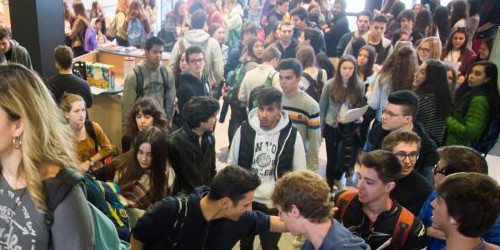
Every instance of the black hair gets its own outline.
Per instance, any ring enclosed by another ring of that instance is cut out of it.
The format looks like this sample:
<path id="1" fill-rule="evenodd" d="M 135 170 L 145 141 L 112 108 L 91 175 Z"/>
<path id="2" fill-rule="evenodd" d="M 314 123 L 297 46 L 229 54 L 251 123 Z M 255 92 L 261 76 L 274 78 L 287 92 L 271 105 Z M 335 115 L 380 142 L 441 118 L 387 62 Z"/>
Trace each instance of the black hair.
<path id="1" fill-rule="evenodd" d="M 151 37 L 146 41 L 146 45 L 145 48 L 147 51 L 151 50 L 154 45 L 158 45 L 163 48 L 164 44 L 164 41 L 161 39 L 157 37 Z"/>
<path id="2" fill-rule="evenodd" d="M 190 55 L 194 54 L 198 54 L 200 53 L 204 55 L 204 53 L 203 49 L 199 46 L 195 45 L 196 46 L 191 46 L 185 50 L 185 55 L 186 61 L 189 65 Z"/>
<path id="3" fill-rule="evenodd" d="M 486 37 L 488 38 L 484 38 L 481 42 L 481 44 L 483 44 L 487 47 L 489 51 L 489 55 L 488 58 L 480 58 L 481 59 L 486 61 L 489 60 L 489 57 L 491 57 L 493 44 L 494 40 L 494 37 Z M 479 53 L 477 57 L 479 59 Z"/>
<path id="4" fill-rule="evenodd" d="M 372 21 L 372 23 L 375 22 L 379 22 L 387 24 L 389 21 L 386 15 L 378 15 L 374 17 Z"/>
<path id="5" fill-rule="evenodd" d="M 255 174 L 239 166 L 235 165 L 229 165 L 217 173 L 210 185 L 210 191 L 207 197 L 211 200 L 219 200 L 227 196 L 233 202 L 234 206 L 249 192 L 254 191 L 261 183 L 260 178 Z"/>
<path id="6" fill-rule="evenodd" d="M 470 5 L 469 13 L 469 17 L 470 17 L 479 13 L 481 1 L 479 0 L 468 0 L 468 2 Z"/>
<path id="7" fill-rule="evenodd" d="M 429 94 L 434 96 L 437 101 L 437 115 L 443 120 L 452 113 L 452 96 L 447 79 L 447 71 L 445 66 L 440 60 L 430 59 L 425 62 L 427 64 L 426 71 L 426 78 L 424 82 L 418 86 L 415 91 L 418 95 L 422 95 Z"/>
<path id="8" fill-rule="evenodd" d="M 415 20 L 415 13 L 411 10 L 408 9 L 403 11 L 397 16 L 397 19 L 400 23 L 402 18 L 405 18 L 412 21 L 413 23 Z"/>
<path id="9" fill-rule="evenodd" d="M 433 19 L 433 25 L 431 30 L 431 34 L 435 34 L 437 30 L 439 37 L 443 46 L 445 45 L 451 32 L 451 27 L 450 22 L 448 16 L 448 10 L 446 7 L 442 6 L 438 6 L 435 10 L 433 16 L 432 21 Z"/>
<path id="10" fill-rule="evenodd" d="M 195 11 L 194 12 L 191 16 L 191 23 L 192 29 L 203 29 L 204 26 L 207 18 L 207 13 L 203 10 L 199 9 Z"/>
<path id="11" fill-rule="evenodd" d="M 280 61 L 278 68 L 278 70 L 287 70 L 292 69 L 295 75 L 299 77 L 303 75 L 302 74 L 303 68 L 301 63 L 297 60 L 292 58 L 287 58 L 289 59 L 284 59 Z"/>
<path id="12" fill-rule="evenodd" d="M 307 21 L 309 16 L 309 15 L 306 9 L 303 8 L 299 6 L 295 8 L 290 12 L 290 16 L 297 16 L 300 20 L 305 21 Z"/>
<path id="13" fill-rule="evenodd" d="M 186 123 L 189 128 L 194 129 L 200 126 L 201 122 L 205 122 L 211 117 L 217 114 L 219 110 L 220 106 L 218 102 L 214 99 L 210 97 L 202 96 L 192 97 L 187 103 L 185 103 L 182 109 L 182 117 Z"/>
<path id="14" fill-rule="evenodd" d="M 466 20 L 467 26 L 469 25 L 468 22 L 469 16 L 467 10 L 466 2 L 462 0 L 452 1 L 453 7 L 453 12 L 451 13 L 450 22 L 451 27 L 453 27 L 459 20 L 464 19 Z"/>
<path id="15" fill-rule="evenodd" d="M 366 65 L 364 66 L 359 66 L 358 64 L 358 72 L 363 73 L 364 75 L 364 79 L 361 80 L 363 81 L 367 80 L 365 79 L 372 75 L 374 71 L 373 68 L 374 62 L 375 64 L 376 51 L 374 47 L 370 45 L 365 45 L 359 49 L 357 54 L 356 56 L 356 60 L 359 55 L 359 54 L 362 50 L 366 50 L 368 53 L 368 60 Z"/>
<path id="16" fill-rule="evenodd" d="M 369 11 L 364 10 L 360 12 L 356 15 L 357 19 L 357 21 L 360 17 L 361 16 L 367 16 L 369 17 L 369 21 L 372 21 L 373 17 L 372 13 Z"/>
<path id="17" fill-rule="evenodd" d="M 1 27 L 0 30 L 0 39 L 8 38 L 12 38 L 11 37 L 10 31 L 6 28 L 5 27 Z"/>
<path id="18" fill-rule="evenodd" d="M 260 89 L 260 93 L 257 97 L 257 100 L 258 106 L 269 105 L 271 105 L 276 102 L 278 107 L 281 107 L 282 101 L 282 92 L 271 86 L 265 86 Z"/>
<path id="19" fill-rule="evenodd" d="M 307 27 L 303 29 L 304 37 L 305 40 L 310 40 L 310 44 L 313 48 L 316 54 L 320 53 L 318 52 L 323 52 L 326 50 L 324 44 L 323 33 L 317 28 L 309 27 Z"/>
<path id="20" fill-rule="evenodd" d="M 58 45 L 54 50 L 54 58 L 55 60 L 62 69 L 67 70 L 71 68 L 72 64 L 73 56 L 74 56 L 73 52 L 71 48 L 65 45 Z"/>
<path id="21" fill-rule="evenodd" d="M 402 2 L 398 1 L 391 7 L 390 12 L 390 13 L 393 17 L 393 19 L 397 19 L 397 18 L 401 12 L 405 10 L 405 4 Z"/>
<path id="22" fill-rule="evenodd" d="M 362 166 L 367 168 L 374 169 L 377 173 L 380 180 L 385 184 L 392 182 L 397 182 L 401 176 L 402 167 L 400 162 L 398 158 L 390 152 L 386 150 L 378 149 L 380 150 L 375 150 L 368 153 L 365 153 L 360 156 L 360 162 Z"/>
<path id="23" fill-rule="evenodd" d="M 401 91 L 396 91 L 389 94 L 388 99 L 388 103 L 404 106 L 404 111 L 405 109 L 404 115 L 411 116 L 415 117 L 417 113 L 418 107 L 418 101 L 419 103 L 418 97 L 413 91 L 407 90 L 399 90 Z"/>
<path id="24" fill-rule="evenodd" d="M 254 36 L 257 35 L 258 29 L 259 31 L 259 26 L 253 22 L 251 21 L 246 21 L 248 22 L 244 22 L 241 28 L 241 36 L 239 37 L 243 38 L 243 35 L 246 33 L 252 33 Z"/>

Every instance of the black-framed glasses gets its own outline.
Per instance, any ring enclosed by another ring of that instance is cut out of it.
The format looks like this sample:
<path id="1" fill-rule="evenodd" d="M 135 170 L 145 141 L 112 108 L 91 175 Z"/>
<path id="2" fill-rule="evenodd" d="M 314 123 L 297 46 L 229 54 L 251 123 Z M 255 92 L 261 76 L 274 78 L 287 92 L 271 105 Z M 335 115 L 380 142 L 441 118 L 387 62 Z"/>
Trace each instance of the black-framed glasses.
<path id="1" fill-rule="evenodd" d="M 444 167 L 441 169 L 438 168 L 440 167 L 436 164 L 433 169 L 433 173 L 434 175 L 438 174 L 438 173 L 446 176 L 445 168 Z"/>
<path id="2" fill-rule="evenodd" d="M 382 114 L 385 114 L 392 118 L 392 117 L 399 116 L 405 116 L 405 114 L 397 114 L 390 111 L 387 111 L 384 107 L 382 110 Z"/>
<path id="3" fill-rule="evenodd" d="M 419 153 L 415 152 L 409 153 L 411 154 L 407 154 L 404 152 L 398 152 L 393 154 L 401 161 L 405 161 L 407 158 L 411 161 L 415 161 L 418 160 L 419 156 Z"/>

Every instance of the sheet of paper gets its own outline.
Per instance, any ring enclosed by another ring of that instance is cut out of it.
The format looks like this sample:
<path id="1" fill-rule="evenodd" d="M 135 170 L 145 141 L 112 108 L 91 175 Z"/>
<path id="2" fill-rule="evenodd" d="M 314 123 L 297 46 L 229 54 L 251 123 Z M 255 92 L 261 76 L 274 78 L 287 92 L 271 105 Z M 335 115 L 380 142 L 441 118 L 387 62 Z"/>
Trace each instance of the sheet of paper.
<path id="1" fill-rule="evenodd" d="M 364 106 L 360 108 L 350 109 L 349 109 L 346 114 L 344 119 L 343 119 L 342 123 L 349 123 L 354 121 L 362 117 L 367 110 L 369 106 L 367 105 Z"/>
<path id="2" fill-rule="evenodd" d="M 92 87 L 90 87 L 91 89 L 91 93 L 94 95 L 98 95 L 108 90 L 106 89 L 104 89 L 90 86 Z"/>

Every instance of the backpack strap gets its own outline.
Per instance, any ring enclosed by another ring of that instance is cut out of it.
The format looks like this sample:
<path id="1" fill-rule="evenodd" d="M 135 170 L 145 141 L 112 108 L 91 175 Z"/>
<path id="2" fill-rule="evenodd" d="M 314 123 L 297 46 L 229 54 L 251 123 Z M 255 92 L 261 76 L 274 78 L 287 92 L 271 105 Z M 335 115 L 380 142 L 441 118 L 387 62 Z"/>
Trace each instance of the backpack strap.
<path id="1" fill-rule="evenodd" d="M 136 76 L 136 100 L 144 96 L 144 84 L 143 80 L 144 80 L 142 72 L 138 67 L 134 67 L 134 69 L 133 70 Z"/>
<path id="2" fill-rule="evenodd" d="M 180 38 L 179 45 L 179 55 L 181 55 L 185 50 L 184 38 L 182 38 L 181 40 Z"/>
<path id="3" fill-rule="evenodd" d="M 98 151 L 98 145 L 96 133 L 92 122 L 93 121 L 87 120 L 86 119 L 84 123 L 85 127 L 85 128 L 88 134 L 94 142 L 94 147 L 96 154 Z"/>
<path id="4" fill-rule="evenodd" d="M 170 247 L 175 248 L 180 237 L 180 233 L 182 228 L 184 224 L 184 220 L 187 216 L 188 210 L 188 197 L 183 196 L 181 197 L 175 197 L 175 201 L 177 213 L 176 214 L 176 219 L 169 234 L 167 235 L 165 243 L 166 243 L 167 250 L 169 246 Z"/>
<path id="5" fill-rule="evenodd" d="M 392 236 L 391 245 L 394 246 L 401 248 L 405 245 L 408 236 L 410 231 L 411 226 L 414 220 L 414 216 L 410 211 L 405 208 L 401 206 L 402 210 L 398 218 L 398 220 L 394 231 Z"/>
<path id="6" fill-rule="evenodd" d="M 351 201 L 357 196 L 358 192 L 359 191 L 353 190 L 347 190 L 345 191 L 339 195 L 337 202 L 335 205 L 335 206 L 339 208 L 339 216 L 337 217 L 339 222 L 342 223 L 343 219 L 344 216 Z"/>
<path id="7" fill-rule="evenodd" d="M 322 69 L 318 69 L 318 71 L 317 80 L 315 81 L 319 82 L 323 82 L 323 71 Z"/>

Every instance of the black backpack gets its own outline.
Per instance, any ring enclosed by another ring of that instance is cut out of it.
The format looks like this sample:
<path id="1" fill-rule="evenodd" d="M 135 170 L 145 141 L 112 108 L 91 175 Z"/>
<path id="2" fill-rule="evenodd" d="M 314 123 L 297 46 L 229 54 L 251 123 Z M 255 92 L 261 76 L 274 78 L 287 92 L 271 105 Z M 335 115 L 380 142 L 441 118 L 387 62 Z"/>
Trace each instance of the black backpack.
<path id="1" fill-rule="evenodd" d="M 319 103 L 324 85 L 324 82 L 322 81 L 323 75 L 323 70 L 319 68 L 317 78 L 316 80 L 312 78 L 309 74 L 305 73 L 303 73 L 303 77 L 307 79 L 309 83 L 309 87 L 305 90 L 305 92 Z"/>

